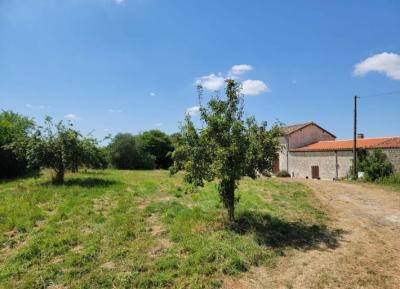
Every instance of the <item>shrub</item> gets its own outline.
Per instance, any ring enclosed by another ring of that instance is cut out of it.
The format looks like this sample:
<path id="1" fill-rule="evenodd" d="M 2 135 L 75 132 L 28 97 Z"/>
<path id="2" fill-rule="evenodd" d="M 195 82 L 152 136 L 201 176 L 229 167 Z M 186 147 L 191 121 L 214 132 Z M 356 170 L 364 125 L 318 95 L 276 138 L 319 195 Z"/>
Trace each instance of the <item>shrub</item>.
<path id="1" fill-rule="evenodd" d="M 286 170 L 282 170 L 278 172 L 277 177 L 290 177 L 290 175 Z"/>
<path id="2" fill-rule="evenodd" d="M 155 164 L 155 158 L 144 150 L 143 146 L 140 139 L 128 133 L 120 133 L 115 136 L 111 142 L 108 148 L 110 154 L 111 162 L 114 167 L 118 169 L 150 169 L 154 168 Z"/>
<path id="3" fill-rule="evenodd" d="M 148 154 L 152 155 L 155 159 L 155 168 L 168 169 L 172 165 L 172 161 L 171 154 L 174 149 L 173 145 L 171 141 L 170 137 L 163 132 L 159 130 L 150 130 L 144 132 L 138 136 L 139 140 L 144 151 Z"/>
<path id="4" fill-rule="evenodd" d="M 34 127 L 34 123 L 31 119 L 11 111 L 4 111 L 0 113 L 0 178 L 4 178 L 21 176 L 28 171 L 28 166 L 27 157 L 24 150 L 18 150 L 13 147 L 13 143 L 18 143 L 25 142 Z"/>
<path id="5" fill-rule="evenodd" d="M 386 154 L 384 154 L 382 150 L 378 149 L 372 151 L 368 151 L 366 156 L 359 164 L 359 171 L 364 172 L 364 179 L 368 181 L 375 181 L 380 178 L 389 176 L 393 174 L 393 166 L 387 158 Z"/>

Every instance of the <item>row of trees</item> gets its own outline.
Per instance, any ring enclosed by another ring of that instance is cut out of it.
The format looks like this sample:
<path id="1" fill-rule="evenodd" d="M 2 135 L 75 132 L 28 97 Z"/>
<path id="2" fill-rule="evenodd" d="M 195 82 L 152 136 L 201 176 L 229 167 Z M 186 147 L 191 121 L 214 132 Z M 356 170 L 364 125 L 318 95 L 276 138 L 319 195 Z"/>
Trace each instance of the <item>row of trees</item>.
<path id="1" fill-rule="evenodd" d="M 134 135 L 126 133 L 117 134 L 112 140 L 107 149 L 109 152 L 111 164 L 116 168 L 121 169 L 168 169 L 172 164 L 172 153 L 174 149 L 174 141 L 176 138 L 176 134 L 169 136 L 159 130 L 149 130 L 138 135 Z"/>
<path id="2" fill-rule="evenodd" d="M 172 163 L 171 153 L 174 149 L 173 142 L 176 136 L 171 137 L 158 130 L 150 130 L 135 136 L 127 133 L 116 135 L 106 147 L 100 146 L 98 140 L 90 136 L 84 136 L 69 123 L 60 122 L 54 123 L 50 117 L 46 117 L 44 126 L 37 126 L 33 120 L 19 114 L 9 111 L 3 111 L 0 115 L 0 178 L 17 177 L 33 171 L 37 171 L 41 168 L 50 168 L 54 171 L 53 182 L 63 183 L 65 171 L 77 172 L 80 167 L 100 169 L 112 166 L 118 169 L 152 169 L 156 168 L 167 169 Z"/>

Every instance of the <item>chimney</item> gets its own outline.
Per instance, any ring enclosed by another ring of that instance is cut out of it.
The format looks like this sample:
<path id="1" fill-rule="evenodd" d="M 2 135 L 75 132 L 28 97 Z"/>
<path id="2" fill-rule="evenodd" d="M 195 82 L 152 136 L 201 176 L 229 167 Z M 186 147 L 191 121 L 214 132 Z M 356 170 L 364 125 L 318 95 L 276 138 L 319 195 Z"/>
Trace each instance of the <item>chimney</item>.
<path id="1" fill-rule="evenodd" d="M 364 134 L 362 133 L 358 133 L 357 135 L 357 139 L 364 139 Z"/>

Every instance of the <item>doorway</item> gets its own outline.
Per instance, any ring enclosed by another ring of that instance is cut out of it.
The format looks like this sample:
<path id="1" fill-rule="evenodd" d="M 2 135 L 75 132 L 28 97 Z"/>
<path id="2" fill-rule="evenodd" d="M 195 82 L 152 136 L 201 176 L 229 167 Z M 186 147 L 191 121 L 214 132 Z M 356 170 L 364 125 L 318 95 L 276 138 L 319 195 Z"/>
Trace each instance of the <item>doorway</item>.
<path id="1" fill-rule="evenodd" d="M 319 166 L 311 166 L 311 173 L 312 179 L 318 179 L 320 178 L 319 173 Z"/>

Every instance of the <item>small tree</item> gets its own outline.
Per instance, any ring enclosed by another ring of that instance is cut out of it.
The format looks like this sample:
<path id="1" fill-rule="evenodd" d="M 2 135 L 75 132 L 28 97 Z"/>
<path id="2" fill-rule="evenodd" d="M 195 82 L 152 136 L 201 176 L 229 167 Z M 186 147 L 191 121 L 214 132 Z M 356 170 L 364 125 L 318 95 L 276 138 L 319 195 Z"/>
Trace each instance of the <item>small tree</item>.
<path id="1" fill-rule="evenodd" d="M 77 156 L 82 156 L 83 154 L 80 143 L 80 136 L 79 132 L 73 129 L 71 124 L 66 125 L 61 121 L 54 125 L 50 117 L 46 117 L 45 122 L 45 128 L 38 128 L 37 130 L 27 142 L 23 145 L 26 149 L 29 162 L 32 165 L 36 165 L 53 169 L 55 173 L 53 177 L 53 183 L 63 183 L 65 171 L 69 169 L 72 170 L 76 170 L 79 164 L 80 160 Z"/>
<path id="2" fill-rule="evenodd" d="M 380 178 L 388 176 L 393 174 L 393 166 L 387 158 L 386 154 L 380 149 L 375 150 L 366 152 L 362 159 L 360 161 L 359 166 L 359 170 L 364 172 L 364 176 L 365 180 L 370 181 L 375 181 Z"/>
<path id="3" fill-rule="evenodd" d="M 278 137 L 280 133 L 279 126 L 274 126 L 268 131 L 264 122 L 260 127 L 253 117 L 245 118 L 243 110 L 243 98 L 240 92 L 240 84 L 232 80 L 226 80 L 226 99 L 221 99 L 217 96 L 211 98 L 206 107 L 200 107 L 200 116 L 204 126 L 200 131 L 196 129 L 188 114 L 181 130 L 181 136 L 179 144 L 173 154 L 174 164 L 170 172 L 174 173 L 180 170 L 185 170 L 185 181 L 196 186 L 203 186 L 205 181 L 217 180 L 219 195 L 228 213 L 229 221 L 234 221 L 235 191 L 241 178 L 247 176 L 253 178 L 257 177 L 257 171 L 271 170 L 280 148 Z M 200 100 L 202 96 L 202 87 L 198 86 Z"/>

